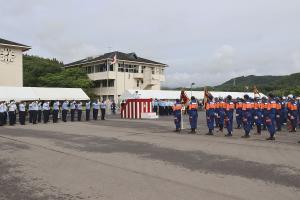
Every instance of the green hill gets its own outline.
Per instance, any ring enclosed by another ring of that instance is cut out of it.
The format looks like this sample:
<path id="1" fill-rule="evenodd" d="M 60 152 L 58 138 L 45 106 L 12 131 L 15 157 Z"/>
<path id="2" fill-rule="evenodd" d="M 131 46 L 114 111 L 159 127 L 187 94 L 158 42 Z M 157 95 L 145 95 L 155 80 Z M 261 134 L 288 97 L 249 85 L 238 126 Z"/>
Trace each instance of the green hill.
<path id="1" fill-rule="evenodd" d="M 254 75 L 238 77 L 230 80 L 220 85 L 213 87 L 212 89 L 220 91 L 253 91 L 253 87 L 255 84 L 257 88 L 260 92 L 267 93 L 271 92 L 277 95 L 286 95 L 290 93 L 297 95 L 300 95 L 300 73 L 296 73 L 294 74 L 283 76 L 254 76 Z"/>

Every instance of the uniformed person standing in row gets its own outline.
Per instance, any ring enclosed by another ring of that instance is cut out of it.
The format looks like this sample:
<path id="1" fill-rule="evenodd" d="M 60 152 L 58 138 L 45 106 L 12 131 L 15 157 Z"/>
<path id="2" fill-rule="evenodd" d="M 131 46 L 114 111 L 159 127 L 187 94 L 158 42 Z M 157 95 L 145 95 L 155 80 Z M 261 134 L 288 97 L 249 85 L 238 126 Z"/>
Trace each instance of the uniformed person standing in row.
<path id="1" fill-rule="evenodd" d="M 0 101 L 0 126 L 3 126 L 4 124 L 4 117 L 5 107 L 4 106 L 5 102 L 4 101 Z"/>
<path id="2" fill-rule="evenodd" d="M 32 123 L 35 124 L 37 123 L 38 117 L 38 112 L 39 108 L 38 103 L 39 102 L 36 101 L 32 102 Z"/>
<path id="3" fill-rule="evenodd" d="M 33 102 L 30 102 L 28 106 L 29 122 L 30 123 L 32 123 L 32 106 Z"/>
<path id="4" fill-rule="evenodd" d="M 207 98 L 207 102 L 205 103 L 206 117 L 207 124 L 209 131 L 206 135 L 213 135 L 214 127 L 214 118 L 216 117 L 215 114 L 215 102 L 213 101 L 213 97 L 210 93 Z"/>
<path id="5" fill-rule="evenodd" d="M 245 133 L 245 135 L 241 137 L 244 138 L 248 138 L 250 137 L 250 133 L 252 126 L 252 106 L 253 104 L 251 103 L 249 95 L 244 95 L 244 100 L 242 108 L 243 121 L 243 125 Z"/>
<path id="6" fill-rule="evenodd" d="M 25 125 L 26 113 L 26 103 L 24 102 L 20 102 L 19 105 L 19 122 L 21 125 Z"/>
<path id="7" fill-rule="evenodd" d="M 232 100 L 232 96 L 230 95 L 228 95 L 226 99 L 225 106 L 226 110 L 225 108 L 225 122 L 227 130 L 228 133 L 224 136 L 230 137 L 232 136 L 233 128 L 233 119 L 234 107 L 235 107 L 233 102 Z"/>
<path id="8" fill-rule="evenodd" d="M 96 100 L 93 104 L 93 119 L 96 120 L 97 120 L 98 116 L 99 106 L 100 108 L 99 100 Z"/>
<path id="9" fill-rule="evenodd" d="M 50 103 L 47 101 L 43 103 L 43 117 L 44 123 L 48 123 L 49 119 L 50 109 Z"/>
<path id="10" fill-rule="evenodd" d="M 78 121 L 81 121 L 82 113 L 82 103 L 80 100 L 77 104 L 77 117 Z"/>
<path id="11" fill-rule="evenodd" d="M 107 106 L 105 101 L 103 100 L 100 105 L 101 113 L 101 120 L 105 120 L 105 115 Z"/>
<path id="12" fill-rule="evenodd" d="M 66 100 L 65 100 L 62 105 L 62 120 L 63 122 L 67 122 L 67 116 L 69 108 L 69 102 Z"/>
<path id="13" fill-rule="evenodd" d="M 15 101 L 11 100 L 9 106 L 8 104 L 9 116 L 9 124 L 12 126 L 16 124 L 16 111 L 17 107 Z"/>
<path id="14" fill-rule="evenodd" d="M 91 103 L 92 102 L 88 101 L 86 103 L 86 121 L 89 121 L 90 119 L 90 113 Z"/>
<path id="15" fill-rule="evenodd" d="M 38 123 L 41 123 L 42 115 L 42 102 L 37 102 L 38 104 L 38 108 L 37 119 Z"/>
<path id="16" fill-rule="evenodd" d="M 76 101 L 74 100 L 70 103 L 71 117 L 71 121 L 73 122 L 75 117 L 76 103 Z"/>
<path id="17" fill-rule="evenodd" d="M 53 117 L 53 123 L 57 123 L 58 121 L 59 107 L 60 104 L 59 101 L 55 101 L 53 104 L 53 113 L 52 111 L 53 115 L 52 113 Z"/>
<path id="18" fill-rule="evenodd" d="M 192 96 L 191 99 L 190 103 L 188 107 L 188 112 L 191 129 L 191 132 L 189 133 L 195 134 L 196 132 L 197 127 L 198 113 L 198 103 L 195 98 L 196 97 Z"/>

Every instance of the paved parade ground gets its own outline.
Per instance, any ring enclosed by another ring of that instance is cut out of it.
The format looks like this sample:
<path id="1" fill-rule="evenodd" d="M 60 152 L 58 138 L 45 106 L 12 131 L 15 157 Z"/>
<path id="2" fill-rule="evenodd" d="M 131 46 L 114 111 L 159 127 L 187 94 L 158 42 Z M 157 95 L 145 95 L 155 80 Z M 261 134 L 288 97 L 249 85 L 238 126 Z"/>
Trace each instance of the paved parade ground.
<path id="1" fill-rule="evenodd" d="M 268 132 L 264 131 L 262 136 L 254 135 L 248 139 L 241 139 L 242 130 L 234 130 L 234 136 L 230 138 L 224 137 L 224 133 L 216 133 L 216 136 L 206 136 L 207 128 L 204 122 L 204 116 L 201 112 L 196 135 L 187 134 L 188 130 L 184 130 L 181 135 L 173 132 L 174 127 L 172 117 L 162 117 L 158 120 L 123 120 L 116 117 L 109 117 L 104 121 L 54 123 L 20 126 L 21 125 L 0 127 L 0 199 L 24 200 L 51 199 L 103 199 L 142 200 L 146 199 L 161 200 L 197 200 L 201 199 L 210 200 L 232 199 L 275 200 L 300 199 L 300 144 L 297 143 L 300 138 L 300 133 L 293 134 L 283 131 L 276 135 L 276 141 L 265 141 Z"/>

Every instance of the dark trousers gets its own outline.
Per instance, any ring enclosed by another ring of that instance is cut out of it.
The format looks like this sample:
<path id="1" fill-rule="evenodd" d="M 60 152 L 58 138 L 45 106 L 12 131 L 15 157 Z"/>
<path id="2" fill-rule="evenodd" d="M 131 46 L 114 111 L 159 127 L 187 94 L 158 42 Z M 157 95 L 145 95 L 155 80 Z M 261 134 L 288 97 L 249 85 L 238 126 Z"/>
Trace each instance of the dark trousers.
<path id="1" fill-rule="evenodd" d="M 93 109 L 93 119 L 96 120 L 97 120 L 98 114 L 98 109 Z"/>
<path id="2" fill-rule="evenodd" d="M 52 113 L 53 117 L 53 123 L 57 123 L 58 121 L 58 115 L 59 111 L 57 110 L 53 110 L 53 115 Z"/>
<path id="3" fill-rule="evenodd" d="M 67 116 L 68 110 L 62 110 L 62 121 L 67 122 Z"/>
<path id="4" fill-rule="evenodd" d="M 4 113 L 1 112 L 0 115 L 0 126 L 3 126 L 4 124 Z"/>
<path id="5" fill-rule="evenodd" d="M 10 126 L 15 125 L 16 121 L 16 115 L 14 111 L 9 111 L 9 124 L 12 125 Z"/>
<path id="6" fill-rule="evenodd" d="M 77 110 L 77 115 L 78 121 L 81 121 L 82 111 L 83 110 Z"/>
<path id="7" fill-rule="evenodd" d="M 48 110 L 44 110 L 43 113 L 43 117 L 44 123 L 47 123 L 49 120 L 49 111 Z"/>
<path id="8" fill-rule="evenodd" d="M 25 121 L 26 113 L 25 111 L 19 111 L 19 122 L 21 125 L 25 125 Z"/>
<path id="9" fill-rule="evenodd" d="M 101 120 L 105 120 L 105 114 L 106 110 L 105 109 L 101 109 Z"/>
<path id="10" fill-rule="evenodd" d="M 6 112 L 4 112 L 4 122 L 3 120 L 4 123 L 2 124 L 7 124 L 8 113 Z"/>
<path id="11" fill-rule="evenodd" d="M 38 110 L 37 116 L 37 120 L 40 124 L 42 116 L 42 111 L 40 110 Z"/>
<path id="12" fill-rule="evenodd" d="M 32 123 L 32 110 L 29 110 L 29 123 Z"/>
<path id="13" fill-rule="evenodd" d="M 89 121 L 90 119 L 90 109 L 87 109 L 86 112 L 86 121 Z"/>
<path id="14" fill-rule="evenodd" d="M 31 114 L 32 112 L 32 123 L 35 124 L 37 123 L 38 113 L 38 111 L 36 110 L 32 110 Z"/>
<path id="15" fill-rule="evenodd" d="M 74 121 L 75 113 L 75 109 L 71 109 L 71 121 L 73 122 Z"/>

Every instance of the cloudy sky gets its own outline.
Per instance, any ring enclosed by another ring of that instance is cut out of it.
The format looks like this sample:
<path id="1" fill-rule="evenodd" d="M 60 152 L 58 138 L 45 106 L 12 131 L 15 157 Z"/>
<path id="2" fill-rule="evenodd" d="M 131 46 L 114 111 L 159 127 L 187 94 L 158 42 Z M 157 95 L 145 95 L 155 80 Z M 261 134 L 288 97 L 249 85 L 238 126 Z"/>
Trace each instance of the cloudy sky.
<path id="1" fill-rule="evenodd" d="M 165 63 L 170 66 L 166 71 L 166 86 L 188 86 L 193 81 L 198 86 L 219 84 L 233 77 L 244 75 L 271 75 L 288 74 L 300 71 L 300 0 L 167 0 L 23 0 L 0 0 L 0 38 L 6 39 L 30 45 L 32 49 L 27 53 L 47 57 L 54 57 L 66 63 L 90 56 L 102 54 L 111 50 L 116 50 L 126 52 L 136 52 L 138 56 L 144 57 Z"/>

